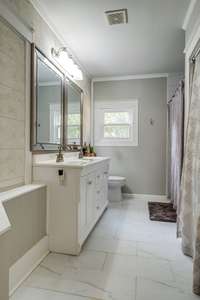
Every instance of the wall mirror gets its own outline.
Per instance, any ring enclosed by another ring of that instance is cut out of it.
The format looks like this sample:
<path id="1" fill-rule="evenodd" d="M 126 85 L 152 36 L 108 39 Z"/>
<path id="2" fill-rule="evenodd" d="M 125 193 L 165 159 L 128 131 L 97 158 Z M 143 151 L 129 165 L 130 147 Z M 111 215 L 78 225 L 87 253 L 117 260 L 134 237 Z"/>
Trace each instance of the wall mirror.
<path id="1" fill-rule="evenodd" d="M 64 150 L 73 151 L 79 149 L 82 145 L 82 116 L 83 94 L 82 90 L 77 85 L 71 81 L 38 49 L 37 49 L 33 43 L 32 48 L 32 86 L 31 84 L 32 98 L 31 115 L 32 119 L 31 134 L 31 150 L 38 152 L 57 152 L 59 145 L 62 145 Z"/>
<path id="2" fill-rule="evenodd" d="M 67 145 L 72 148 L 78 146 L 82 145 L 82 108 L 83 94 L 81 89 L 77 87 L 74 83 L 70 81 L 66 81 L 66 125 L 65 136 Z"/>

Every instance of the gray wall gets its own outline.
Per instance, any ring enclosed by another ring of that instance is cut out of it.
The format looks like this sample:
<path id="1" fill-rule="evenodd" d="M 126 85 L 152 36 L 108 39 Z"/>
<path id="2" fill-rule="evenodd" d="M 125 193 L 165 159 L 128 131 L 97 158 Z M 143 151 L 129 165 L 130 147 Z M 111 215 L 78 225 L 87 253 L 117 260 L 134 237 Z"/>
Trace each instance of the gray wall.
<path id="1" fill-rule="evenodd" d="M 139 194 L 149 194 L 164 195 L 166 191 L 166 134 L 167 130 L 166 126 L 167 108 L 167 83 L 165 78 L 158 78 L 154 79 L 148 79 L 102 82 L 94 82 L 94 102 L 109 100 L 134 99 L 139 99 L 139 147 L 96 147 L 97 154 L 103 156 L 107 156 L 111 157 L 111 161 L 110 174 L 117 175 L 125 176 L 127 180 L 127 185 L 123 192 Z M 155 120 L 154 126 L 150 125 L 150 118 Z"/>
<path id="2" fill-rule="evenodd" d="M 186 46 L 190 40 L 193 36 L 193 35 L 196 31 L 200 23 L 200 1 L 198 0 L 197 0 L 193 11 L 191 17 L 189 21 L 188 26 L 186 30 L 186 35 L 185 40 L 186 38 Z"/>
<path id="3" fill-rule="evenodd" d="M 11 230 L 7 232 L 6 236 L 7 238 L 7 254 L 9 262 L 9 267 L 13 264 L 46 235 L 46 189 L 47 188 L 43 187 L 39 189 L 15 198 L 8 201 L 4 203 L 4 206 L 11 224 Z"/>

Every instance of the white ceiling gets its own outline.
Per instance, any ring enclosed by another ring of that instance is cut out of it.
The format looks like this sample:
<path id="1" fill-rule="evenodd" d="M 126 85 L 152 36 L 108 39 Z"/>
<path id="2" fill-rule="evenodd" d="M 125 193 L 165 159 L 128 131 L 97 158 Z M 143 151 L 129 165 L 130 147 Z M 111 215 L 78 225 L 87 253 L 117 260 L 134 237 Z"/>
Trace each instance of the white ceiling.
<path id="1" fill-rule="evenodd" d="M 56 30 L 92 77 L 113 76 L 117 76 L 154 73 L 165 73 L 182 71 L 184 67 L 184 58 L 183 54 L 184 46 L 184 32 L 181 28 L 190 0 L 55 0 L 32 0 L 40 4 L 40 10 L 44 12 Z M 125 25 L 121 25 L 109 26 L 104 14 L 106 10 L 118 9 L 127 7 L 129 22 Z"/>

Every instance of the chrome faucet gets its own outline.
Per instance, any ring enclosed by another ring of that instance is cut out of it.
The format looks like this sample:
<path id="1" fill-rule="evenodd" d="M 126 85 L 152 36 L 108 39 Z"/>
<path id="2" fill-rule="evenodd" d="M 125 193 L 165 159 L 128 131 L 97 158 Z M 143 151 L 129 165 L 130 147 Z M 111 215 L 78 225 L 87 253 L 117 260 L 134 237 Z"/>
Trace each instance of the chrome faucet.
<path id="1" fill-rule="evenodd" d="M 64 160 L 64 156 L 62 152 L 63 149 L 61 144 L 58 148 L 59 151 L 57 155 L 56 156 L 56 162 L 58 163 L 59 162 L 63 162 Z"/>

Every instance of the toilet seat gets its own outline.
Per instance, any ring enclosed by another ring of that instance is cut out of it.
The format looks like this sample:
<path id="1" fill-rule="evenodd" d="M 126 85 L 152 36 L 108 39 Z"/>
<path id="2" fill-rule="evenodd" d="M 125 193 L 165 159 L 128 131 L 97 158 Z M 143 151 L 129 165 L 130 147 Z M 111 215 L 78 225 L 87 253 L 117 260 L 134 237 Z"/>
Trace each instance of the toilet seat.
<path id="1" fill-rule="evenodd" d="M 109 180 L 117 180 L 122 181 L 120 180 L 125 180 L 125 177 L 117 176 L 111 176 L 113 175 L 109 176 Z"/>
<path id="2" fill-rule="evenodd" d="M 117 176 L 109 176 L 109 183 L 111 183 L 112 185 L 112 183 L 124 185 L 126 178 L 125 177 Z"/>

